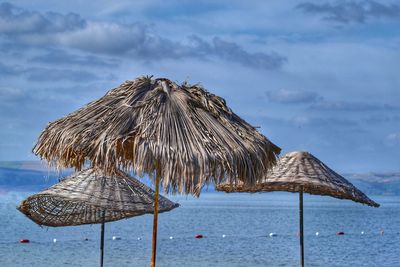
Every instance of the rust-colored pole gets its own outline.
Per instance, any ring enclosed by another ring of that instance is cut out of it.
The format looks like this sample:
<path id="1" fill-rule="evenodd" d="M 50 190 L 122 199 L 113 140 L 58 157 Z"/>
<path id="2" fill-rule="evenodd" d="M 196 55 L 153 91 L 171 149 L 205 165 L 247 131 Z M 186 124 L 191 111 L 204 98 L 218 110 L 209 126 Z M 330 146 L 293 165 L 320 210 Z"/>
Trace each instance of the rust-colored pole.
<path id="1" fill-rule="evenodd" d="M 157 168 L 156 172 L 155 191 L 154 211 L 153 222 L 153 231 L 152 248 L 152 252 L 151 267 L 155 267 L 156 265 L 156 256 L 157 236 L 158 217 L 159 199 L 159 194 L 160 172 L 158 168 Z"/>
<path id="2" fill-rule="evenodd" d="M 304 267 L 304 237 L 303 218 L 303 188 L 301 188 L 299 194 L 299 207 L 300 213 L 299 211 L 300 219 L 300 253 L 301 267 Z"/>

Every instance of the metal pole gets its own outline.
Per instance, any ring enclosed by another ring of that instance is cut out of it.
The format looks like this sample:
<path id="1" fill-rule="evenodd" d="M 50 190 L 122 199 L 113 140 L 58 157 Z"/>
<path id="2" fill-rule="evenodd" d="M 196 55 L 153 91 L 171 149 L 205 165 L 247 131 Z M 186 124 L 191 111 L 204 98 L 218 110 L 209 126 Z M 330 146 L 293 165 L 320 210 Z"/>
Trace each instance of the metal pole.
<path id="1" fill-rule="evenodd" d="M 304 238 L 303 219 L 303 190 L 301 187 L 299 194 L 299 204 L 300 214 L 299 212 L 300 218 L 300 249 L 301 267 L 304 267 Z"/>
<path id="2" fill-rule="evenodd" d="M 102 216 L 103 214 L 102 220 L 101 227 L 101 231 L 100 248 L 100 267 L 103 267 L 104 250 L 104 238 L 105 222 L 105 212 L 103 210 Z"/>
<path id="3" fill-rule="evenodd" d="M 153 233 L 152 246 L 152 250 L 151 267 L 155 267 L 156 265 L 156 256 L 157 236 L 158 217 L 159 199 L 159 190 L 160 176 L 158 168 L 157 167 L 157 171 L 155 185 L 155 198 L 154 207 L 153 226 Z"/>

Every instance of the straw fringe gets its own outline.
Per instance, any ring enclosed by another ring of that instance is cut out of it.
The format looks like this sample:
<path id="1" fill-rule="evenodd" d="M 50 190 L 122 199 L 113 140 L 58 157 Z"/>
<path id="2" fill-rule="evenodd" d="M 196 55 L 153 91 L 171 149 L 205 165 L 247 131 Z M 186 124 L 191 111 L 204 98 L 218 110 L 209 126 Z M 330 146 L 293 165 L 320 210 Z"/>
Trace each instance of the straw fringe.
<path id="1" fill-rule="evenodd" d="M 57 168 L 70 167 L 80 170 L 87 159 L 92 165 L 102 167 L 108 175 L 116 169 L 133 170 L 139 177 L 149 173 L 154 178 L 157 165 L 161 166 L 160 170 L 164 191 L 175 193 L 190 193 L 198 196 L 203 185 L 212 182 L 218 183 L 227 178 L 232 181 L 243 180 L 247 184 L 253 184 L 276 163 L 276 157 L 280 153 L 280 149 L 229 109 L 223 99 L 208 92 L 198 85 L 190 85 L 185 83 L 180 86 L 164 78 L 154 80 L 149 77 L 141 77 L 133 81 L 129 81 L 110 91 L 103 97 L 61 119 L 49 124 L 42 133 L 33 151 L 42 158 L 54 164 Z"/>

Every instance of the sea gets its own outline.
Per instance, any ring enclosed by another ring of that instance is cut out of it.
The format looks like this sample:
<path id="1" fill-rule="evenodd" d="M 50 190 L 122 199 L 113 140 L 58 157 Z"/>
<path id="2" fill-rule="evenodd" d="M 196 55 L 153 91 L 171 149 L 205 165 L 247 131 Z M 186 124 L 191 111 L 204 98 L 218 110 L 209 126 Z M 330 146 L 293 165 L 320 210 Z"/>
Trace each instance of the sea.
<path id="1" fill-rule="evenodd" d="M 205 192 L 198 198 L 187 196 L 167 196 L 172 200 L 179 203 L 181 207 L 159 215 L 159 232 L 157 256 L 157 266 L 192 267 L 219 266 L 223 267 L 246 266 L 299 266 L 299 217 L 298 194 L 281 192 L 248 194 L 244 193 L 229 194 L 225 193 Z M 305 194 L 304 199 L 305 265 L 325 267 L 343 266 L 356 267 L 400 267 L 400 197 L 380 196 L 370 196 L 382 206 L 374 208 L 350 201 Z M 100 225 L 92 225 L 54 228 L 48 227 L 40 227 L 16 210 L 16 206 L 32 192 L 3 192 L 0 196 L 0 267 L 17 266 L 99 266 L 99 256 Z M 152 215 L 146 215 L 105 224 L 105 245 L 104 266 L 150 266 L 152 229 Z M 30 243 L 21 244 L 20 239 L 29 239 Z M 194 237 L 202 234 L 200 240 Z M 344 235 L 336 234 L 344 231 Z M 120 240 L 112 240 L 119 236 Z"/>

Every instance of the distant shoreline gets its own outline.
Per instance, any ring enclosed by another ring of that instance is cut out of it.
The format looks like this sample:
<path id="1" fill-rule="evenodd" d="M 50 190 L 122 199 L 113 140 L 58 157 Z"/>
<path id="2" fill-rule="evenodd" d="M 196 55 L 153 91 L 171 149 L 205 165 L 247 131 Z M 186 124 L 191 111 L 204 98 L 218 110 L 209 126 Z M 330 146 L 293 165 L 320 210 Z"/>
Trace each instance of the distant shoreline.
<path id="1" fill-rule="evenodd" d="M 28 188 L 33 190 L 46 188 L 57 182 L 58 178 L 67 175 L 73 171 L 71 169 L 62 172 L 62 175 L 58 174 L 54 168 L 49 168 L 44 162 L 38 161 L 0 161 L 0 190 L 5 191 L 21 188 L 27 189 Z M 400 171 L 396 172 L 388 172 L 380 173 L 376 172 L 366 173 L 343 173 L 342 175 L 365 193 L 368 195 L 377 195 L 400 196 Z M 213 192 L 214 188 L 211 184 L 208 188 L 208 192 Z"/>

